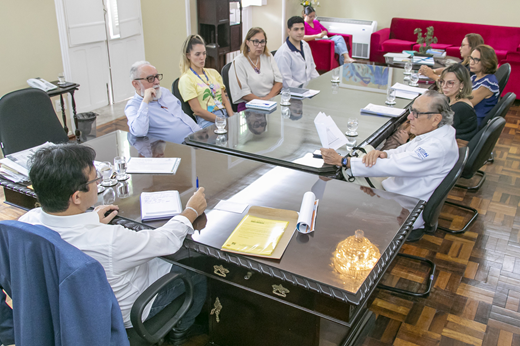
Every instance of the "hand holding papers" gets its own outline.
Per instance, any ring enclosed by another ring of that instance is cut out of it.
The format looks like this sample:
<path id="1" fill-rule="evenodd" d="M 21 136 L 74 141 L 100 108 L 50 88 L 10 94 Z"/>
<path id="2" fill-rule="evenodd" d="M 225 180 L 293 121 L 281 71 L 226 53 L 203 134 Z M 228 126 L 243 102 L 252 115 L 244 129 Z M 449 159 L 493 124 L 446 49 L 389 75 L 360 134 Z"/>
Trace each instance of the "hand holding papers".
<path id="1" fill-rule="evenodd" d="M 320 112 L 316 117 L 314 121 L 321 143 L 323 148 L 331 148 L 335 150 L 347 144 L 347 138 L 335 123 L 333 119 L 322 112 Z"/>
<path id="2" fill-rule="evenodd" d="M 375 115 L 387 117 L 399 117 L 407 110 L 398 108 L 383 106 L 376 105 L 369 103 L 365 108 L 361 109 L 361 114 L 371 115 Z"/>
<path id="3" fill-rule="evenodd" d="M 422 94 L 427 91 L 427 89 L 415 87 L 413 87 L 399 83 L 396 83 L 391 87 L 397 91 L 396 96 L 396 97 L 400 98 L 409 99 L 415 99 L 419 94 L 423 95 Z"/>
<path id="4" fill-rule="evenodd" d="M 317 210 L 319 200 L 317 200 L 315 194 L 309 191 L 304 194 L 302 202 L 300 209 L 299 216 L 296 228 L 300 233 L 309 233 L 314 231 L 315 221 Z"/>

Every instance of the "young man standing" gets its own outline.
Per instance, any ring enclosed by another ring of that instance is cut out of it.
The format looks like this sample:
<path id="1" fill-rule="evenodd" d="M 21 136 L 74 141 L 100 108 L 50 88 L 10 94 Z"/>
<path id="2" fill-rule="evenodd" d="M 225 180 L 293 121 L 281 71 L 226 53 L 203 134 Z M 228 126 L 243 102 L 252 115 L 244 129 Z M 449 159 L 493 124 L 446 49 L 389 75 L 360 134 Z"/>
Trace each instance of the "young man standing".
<path id="1" fill-rule="evenodd" d="M 301 87 L 312 79 L 319 76 L 315 65 L 310 47 L 303 39 L 305 32 L 304 21 L 302 17 L 294 16 L 287 21 L 288 30 L 287 28 L 288 35 L 287 39 L 277 51 L 275 55 L 275 59 L 279 69 L 283 77 L 283 87 Z"/>

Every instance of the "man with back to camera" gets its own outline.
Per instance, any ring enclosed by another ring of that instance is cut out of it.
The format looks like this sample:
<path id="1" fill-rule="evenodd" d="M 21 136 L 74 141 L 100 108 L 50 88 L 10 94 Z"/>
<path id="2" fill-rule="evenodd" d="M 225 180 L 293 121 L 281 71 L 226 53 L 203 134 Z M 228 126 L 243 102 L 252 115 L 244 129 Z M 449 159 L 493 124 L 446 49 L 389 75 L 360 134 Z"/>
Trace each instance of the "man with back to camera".
<path id="1" fill-rule="evenodd" d="M 286 40 L 277 51 L 274 57 L 281 73 L 283 77 L 283 87 L 301 87 L 312 79 L 319 77 L 313 58 L 311 50 L 307 42 L 303 40 L 305 34 L 304 19 L 298 16 L 292 16 L 287 22 L 287 28 L 288 36 Z"/>
<path id="2" fill-rule="evenodd" d="M 382 151 L 376 150 L 371 151 L 361 158 L 352 157 L 343 157 L 334 150 L 322 148 L 321 152 L 325 163 L 341 166 L 345 177 L 386 177 L 378 188 L 427 201 L 458 160 L 458 148 L 455 136 L 455 130 L 451 125 L 453 121 L 453 112 L 450 107 L 448 98 L 436 91 L 429 90 L 415 100 L 408 116 L 412 133 L 416 135 L 414 139 L 394 149 Z M 414 229 L 421 228 L 424 224 L 422 213 L 417 219 L 414 225 Z"/>
<path id="3" fill-rule="evenodd" d="M 128 124 L 130 133 L 137 137 L 150 136 L 167 141 L 181 144 L 187 136 L 201 129 L 199 125 L 189 116 L 184 113 L 182 109 L 181 103 L 169 90 L 160 86 L 160 81 L 164 75 L 158 73 L 156 68 L 146 61 L 138 61 L 131 66 L 130 73 L 132 84 L 136 91 L 135 95 L 128 102 L 125 108 L 125 114 L 128 120 Z"/>
<path id="4" fill-rule="evenodd" d="M 114 205 L 97 206 L 92 213 L 86 211 L 98 201 L 97 186 L 102 178 L 93 165 L 95 154 L 94 150 L 86 146 L 74 144 L 63 144 L 41 149 L 34 154 L 30 171 L 30 179 L 41 206 L 26 213 L 19 220 L 27 223 L 43 225 L 59 233 L 64 240 L 81 250 L 101 263 L 120 306 L 126 328 L 131 327 L 130 312 L 133 304 L 139 295 L 154 282 L 169 272 L 183 273 L 192 280 L 194 287 L 194 300 L 191 308 L 170 334 L 174 345 L 178 345 L 187 335 L 188 330 L 201 310 L 206 294 L 206 280 L 204 276 L 188 271 L 162 260 L 157 257 L 176 253 L 181 247 L 185 237 L 193 232 L 193 223 L 204 211 L 206 207 L 204 188 L 199 188 L 189 200 L 184 211 L 171 219 L 160 228 L 135 232 L 120 225 L 107 225 L 118 214 L 118 207 Z M 165 287 L 146 307 L 143 314 L 143 319 L 152 317 L 185 291 L 183 280 L 175 280 Z M 105 216 L 111 209 L 111 213 Z"/>

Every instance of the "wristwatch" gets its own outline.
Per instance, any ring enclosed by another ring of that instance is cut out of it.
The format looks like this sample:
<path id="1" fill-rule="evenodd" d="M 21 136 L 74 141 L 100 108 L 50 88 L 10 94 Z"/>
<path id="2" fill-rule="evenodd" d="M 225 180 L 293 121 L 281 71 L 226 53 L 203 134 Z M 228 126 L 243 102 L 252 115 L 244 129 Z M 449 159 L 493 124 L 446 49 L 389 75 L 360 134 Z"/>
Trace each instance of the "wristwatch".
<path id="1" fill-rule="evenodd" d="M 346 155 L 342 160 L 342 166 L 343 168 L 347 168 L 347 166 L 348 160 Z"/>

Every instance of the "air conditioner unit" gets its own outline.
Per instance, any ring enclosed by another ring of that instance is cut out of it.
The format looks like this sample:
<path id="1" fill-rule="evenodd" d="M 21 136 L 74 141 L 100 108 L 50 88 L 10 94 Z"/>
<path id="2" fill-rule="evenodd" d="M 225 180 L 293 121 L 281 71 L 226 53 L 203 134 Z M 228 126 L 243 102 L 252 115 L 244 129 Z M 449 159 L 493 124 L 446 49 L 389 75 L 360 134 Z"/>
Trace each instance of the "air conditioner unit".
<path id="1" fill-rule="evenodd" d="M 328 17 L 319 17 L 318 19 L 324 27 L 332 33 L 350 34 L 353 38 L 352 57 L 369 59 L 370 53 L 370 46 L 371 34 L 377 30 L 377 22 L 373 21 Z"/>

